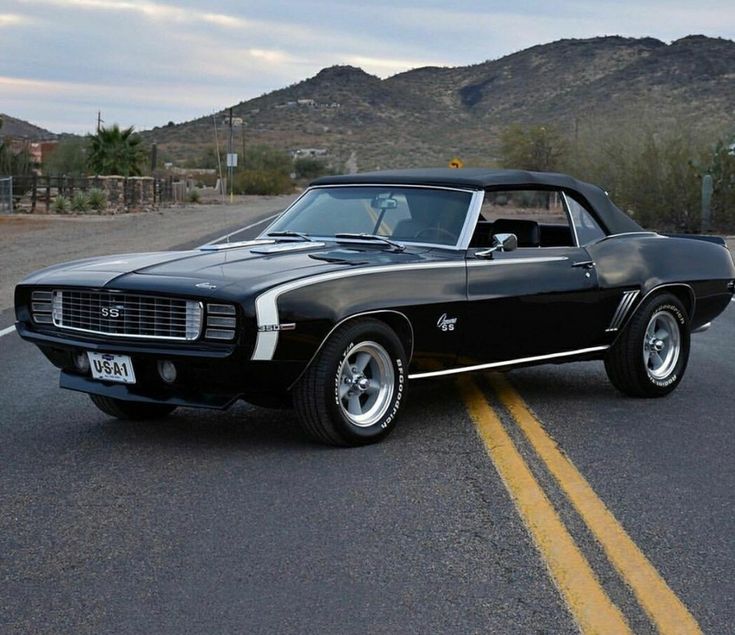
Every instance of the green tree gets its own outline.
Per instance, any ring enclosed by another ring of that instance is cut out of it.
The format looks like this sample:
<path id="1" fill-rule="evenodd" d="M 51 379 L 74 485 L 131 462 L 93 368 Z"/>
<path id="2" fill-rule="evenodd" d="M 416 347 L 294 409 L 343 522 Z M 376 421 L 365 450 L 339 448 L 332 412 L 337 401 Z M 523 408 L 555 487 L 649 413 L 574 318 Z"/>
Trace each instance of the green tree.
<path id="1" fill-rule="evenodd" d="M 101 127 L 96 134 L 88 136 L 88 166 L 95 174 L 108 175 L 139 176 L 145 159 L 145 152 L 141 145 L 141 137 L 134 133 L 133 126 L 122 130 L 115 124 L 111 127 Z"/>
<path id="2" fill-rule="evenodd" d="M 43 170 L 45 174 L 56 175 L 82 176 L 86 173 L 87 165 L 87 142 L 84 138 L 75 136 L 70 136 L 60 140 L 43 164 Z"/>
<path id="3" fill-rule="evenodd" d="M 555 171 L 559 169 L 567 152 L 568 144 L 566 140 L 553 126 L 539 125 L 527 127 L 515 123 L 501 132 L 501 160 L 503 167 L 539 171 Z"/>

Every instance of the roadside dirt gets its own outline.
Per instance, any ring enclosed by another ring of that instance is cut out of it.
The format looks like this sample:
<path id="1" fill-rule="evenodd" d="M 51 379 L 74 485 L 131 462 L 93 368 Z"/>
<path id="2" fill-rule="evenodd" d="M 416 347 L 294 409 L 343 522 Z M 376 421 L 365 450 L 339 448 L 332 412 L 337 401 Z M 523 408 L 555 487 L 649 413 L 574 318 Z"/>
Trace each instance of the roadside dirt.
<path id="1" fill-rule="evenodd" d="M 281 210 L 293 200 L 294 196 L 264 197 L 242 197 L 233 205 L 200 205 L 165 209 L 155 212 L 109 216 L 56 216 L 50 215 L 0 216 L 0 311 L 12 307 L 14 287 L 23 277 L 37 269 L 64 261 L 87 257 L 123 253 L 165 250 L 184 243 L 212 236 L 218 232 L 224 233 L 238 226 L 244 226 L 258 219 Z"/>

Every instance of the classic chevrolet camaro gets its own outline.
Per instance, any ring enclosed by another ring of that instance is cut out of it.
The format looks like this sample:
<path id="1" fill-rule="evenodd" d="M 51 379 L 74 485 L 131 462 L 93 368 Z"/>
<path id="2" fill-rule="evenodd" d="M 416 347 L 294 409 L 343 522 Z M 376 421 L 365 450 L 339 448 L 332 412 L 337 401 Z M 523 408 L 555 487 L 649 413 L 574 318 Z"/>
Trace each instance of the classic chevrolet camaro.
<path id="1" fill-rule="evenodd" d="M 209 244 L 193 250 L 93 258 L 53 266 L 30 275 L 16 289 L 17 331 L 61 370 L 60 386 L 89 394 L 94 404 L 106 414 L 124 419 L 164 417 L 180 406 L 226 409 L 240 399 L 262 406 L 294 406 L 304 429 L 315 439 L 334 445 L 359 445 L 381 440 L 393 429 L 410 381 L 471 371 L 584 360 L 603 360 L 612 384 L 627 396 L 660 397 L 672 391 L 683 378 L 690 350 L 690 332 L 702 330 L 728 306 L 734 291 L 735 270 L 724 240 L 701 236 L 667 236 L 645 230 L 615 206 L 601 188 L 558 174 L 478 169 L 427 169 L 378 172 L 319 178 L 255 240 Z"/>

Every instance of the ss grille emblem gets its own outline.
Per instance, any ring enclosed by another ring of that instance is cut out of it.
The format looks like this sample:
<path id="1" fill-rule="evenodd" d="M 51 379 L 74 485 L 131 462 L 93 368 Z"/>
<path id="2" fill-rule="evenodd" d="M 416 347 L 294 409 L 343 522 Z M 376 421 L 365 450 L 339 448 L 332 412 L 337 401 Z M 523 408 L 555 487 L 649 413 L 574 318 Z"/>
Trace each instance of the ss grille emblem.
<path id="1" fill-rule="evenodd" d="M 124 307 L 121 305 L 117 305 L 115 306 L 105 307 L 101 307 L 100 312 L 101 316 L 107 318 L 118 318 L 122 316 L 123 311 Z"/>

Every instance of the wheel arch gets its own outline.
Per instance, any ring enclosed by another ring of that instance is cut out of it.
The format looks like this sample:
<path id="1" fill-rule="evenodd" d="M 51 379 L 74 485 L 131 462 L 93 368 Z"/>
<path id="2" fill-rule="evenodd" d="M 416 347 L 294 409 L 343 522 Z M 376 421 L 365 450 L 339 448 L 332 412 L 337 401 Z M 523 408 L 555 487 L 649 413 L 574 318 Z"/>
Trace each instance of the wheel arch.
<path id="1" fill-rule="evenodd" d="M 627 316 L 618 334 L 618 338 L 626 330 L 632 319 L 636 315 L 647 299 L 655 295 L 666 292 L 670 293 L 679 299 L 684 306 L 691 324 L 696 305 L 696 297 L 693 289 L 690 284 L 681 282 L 660 284 L 648 289 L 632 311 Z"/>
<path id="2" fill-rule="evenodd" d="M 414 331 L 412 323 L 405 313 L 392 309 L 378 309 L 352 314 L 341 319 L 325 335 L 297 378 L 289 385 L 288 390 L 292 389 L 315 360 L 317 356 L 331 336 L 336 330 L 345 324 L 358 319 L 369 317 L 376 319 L 384 323 L 394 331 L 403 345 L 409 365 L 413 355 L 414 343 Z"/>

